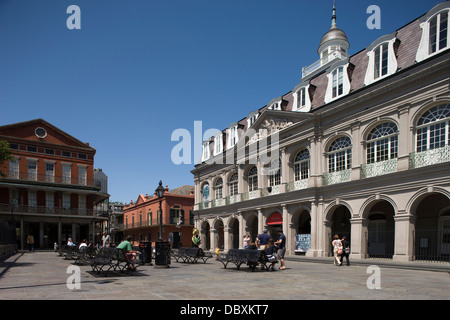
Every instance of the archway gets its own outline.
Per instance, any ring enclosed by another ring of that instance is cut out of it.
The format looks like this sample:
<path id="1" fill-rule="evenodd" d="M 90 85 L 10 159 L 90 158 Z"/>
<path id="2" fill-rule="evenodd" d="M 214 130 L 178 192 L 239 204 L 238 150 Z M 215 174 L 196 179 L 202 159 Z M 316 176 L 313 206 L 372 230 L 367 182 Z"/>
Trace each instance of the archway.
<path id="1" fill-rule="evenodd" d="M 248 215 L 247 219 L 246 217 L 245 229 L 245 233 L 249 235 L 250 237 L 250 242 L 253 243 L 255 242 L 256 238 L 258 235 L 258 217 L 254 214 L 252 213 Z"/>
<path id="2" fill-rule="evenodd" d="M 295 244 L 295 254 L 305 254 L 311 247 L 311 218 L 310 213 L 306 210 L 301 210 L 301 212 L 297 215 L 294 223 L 296 231 Z"/>
<path id="3" fill-rule="evenodd" d="M 219 247 L 222 251 L 224 248 L 224 225 L 222 220 L 221 219 L 217 219 L 214 223 L 215 235 L 215 246 L 219 246 Z"/>
<path id="4" fill-rule="evenodd" d="M 228 249 L 239 249 L 239 220 L 236 218 L 231 218 L 229 224 L 229 244 L 230 248 Z"/>
<path id="5" fill-rule="evenodd" d="M 284 230 L 282 229 L 283 221 L 282 214 L 278 212 L 273 212 L 269 217 L 267 220 L 267 229 L 268 227 L 269 234 L 274 241 L 277 241 L 279 236 L 278 235 L 278 231 L 280 230 Z"/>
<path id="6" fill-rule="evenodd" d="M 210 226 L 208 222 L 206 221 L 201 222 L 200 237 L 201 242 L 200 247 L 205 250 L 209 250 L 211 249 L 210 245 L 211 241 L 210 236 Z"/>
<path id="7" fill-rule="evenodd" d="M 367 231 L 365 236 L 367 248 L 366 252 L 370 258 L 383 258 L 392 259 L 394 253 L 395 231 L 395 224 L 394 220 L 395 210 L 389 202 L 385 200 L 381 200 L 376 202 L 368 209 L 367 214 L 368 223 L 367 224 Z"/>
<path id="8" fill-rule="evenodd" d="M 338 235 L 341 240 L 345 236 L 347 240 L 351 243 L 351 227 L 350 223 L 351 215 L 350 210 L 346 206 L 342 205 L 336 205 L 331 211 L 328 216 L 332 215 L 330 220 L 329 220 L 331 224 L 331 228 L 329 228 L 328 239 L 328 254 L 330 257 L 333 253 L 332 244 L 332 240 L 334 235 Z"/>
<path id="9" fill-rule="evenodd" d="M 415 221 L 414 244 L 414 256 L 416 260 L 450 261 L 450 199 L 445 195 L 438 193 L 429 193 L 417 200 L 417 204 L 413 210 L 416 217 Z"/>

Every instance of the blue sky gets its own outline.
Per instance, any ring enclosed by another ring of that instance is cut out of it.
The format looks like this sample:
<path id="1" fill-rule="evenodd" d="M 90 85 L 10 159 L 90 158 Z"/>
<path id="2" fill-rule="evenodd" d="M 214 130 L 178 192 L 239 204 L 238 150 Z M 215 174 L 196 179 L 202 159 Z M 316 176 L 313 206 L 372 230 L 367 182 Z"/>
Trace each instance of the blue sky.
<path id="1" fill-rule="evenodd" d="M 300 82 L 302 68 L 318 60 L 317 50 L 321 37 L 330 29 L 332 0 L 69 0 L 0 0 L 0 125 L 42 118 L 96 149 L 95 168 L 102 168 L 109 178 L 109 192 L 112 201 L 134 202 L 140 194 L 153 193 L 160 179 L 172 189 L 188 183 L 193 185 L 192 164 L 174 165 L 171 159 L 171 151 L 178 142 L 171 140 L 172 131 L 181 128 L 191 131 L 194 140 L 194 121 L 202 121 L 203 131 L 212 128 L 223 129 L 292 89 Z M 362 50 L 379 37 L 394 31 L 418 17 L 442 0 L 337 0 L 337 24 L 348 36 L 351 55 Z M 370 15 L 365 12 L 370 5 L 378 5 L 381 10 L 381 30 L 369 30 L 365 24 Z M 65 12 L 70 5 L 77 5 L 81 10 L 81 30 L 69 30 L 65 22 L 71 15 Z"/>

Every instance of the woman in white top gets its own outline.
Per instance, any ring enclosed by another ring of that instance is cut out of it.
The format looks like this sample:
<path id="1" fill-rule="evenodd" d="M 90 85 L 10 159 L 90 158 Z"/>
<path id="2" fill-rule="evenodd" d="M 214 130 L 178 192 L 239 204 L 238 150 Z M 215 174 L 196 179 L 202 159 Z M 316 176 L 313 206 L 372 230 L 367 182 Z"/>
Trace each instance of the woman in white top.
<path id="1" fill-rule="evenodd" d="M 340 255 L 341 257 L 342 251 L 342 243 L 337 234 L 336 236 L 335 234 L 334 239 L 332 242 L 334 254 L 334 263 L 335 267 L 336 265 L 340 266 L 341 264 Z"/>

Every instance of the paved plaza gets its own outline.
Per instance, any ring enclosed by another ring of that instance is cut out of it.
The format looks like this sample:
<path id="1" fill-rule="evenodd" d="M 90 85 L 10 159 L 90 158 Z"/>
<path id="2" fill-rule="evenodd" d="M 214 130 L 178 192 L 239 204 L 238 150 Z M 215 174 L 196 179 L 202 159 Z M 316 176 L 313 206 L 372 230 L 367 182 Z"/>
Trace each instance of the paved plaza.
<path id="1" fill-rule="evenodd" d="M 171 268 L 156 268 L 150 265 L 140 266 L 139 271 L 128 274 L 113 273 L 107 276 L 101 276 L 93 274 L 89 265 L 80 266 L 80 289 L 70 289 L 67 284 L 68 278 L 77 274 L 67 268 L 73 265 L 73 261 L 64 259 L 53 252 L 16 253 L 0 264 L 0 299 L 15 299 L 32 300 L 36 299 L 55 300 L 137 299 L 158 300 L 301 300 L 356 299 L 360 300 L 393 299 L 450 299 L 450 276 L 445 268 L 439 271 L 411 270 L 378 265 L 379 289 L 376 288 L 376 272 L 368 269 L 369 265 L 356 265 L 336 267 L 329 263 L 308 262 L 295 257 L 287 258 L 287 270 L 267 271 L 258 270 L 251 272 L 245 265 L 238 271 L 233 264 L 225 269 L 220 262 L 210 259 L 205 263 L 192 264 L 172 262 Z M 375 266 L 377 261 L 372 261 Z"/>

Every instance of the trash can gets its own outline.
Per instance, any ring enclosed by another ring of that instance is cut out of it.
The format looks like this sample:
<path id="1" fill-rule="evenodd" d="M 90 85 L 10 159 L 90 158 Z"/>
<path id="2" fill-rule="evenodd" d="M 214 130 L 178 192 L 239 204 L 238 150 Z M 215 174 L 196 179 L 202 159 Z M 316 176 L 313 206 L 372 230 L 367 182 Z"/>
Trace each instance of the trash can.
<path id="1" fill-rule="evenodd" d="M 169 267 L 171 262 L 170 251 L 170 243 L 166 241 L 157 241 L 155 244 L 156 253 L 155 254 L 155 266 L 165 267 Z"/>
<path id="2" fill-rule="evenodd" d="M 151 242 L 142 241 L 139 243 L 140 259 L 140 263 L 143 264 L 150 264 L 153 262 L 151 261 L 152 255 L 152 249 Z"/>

